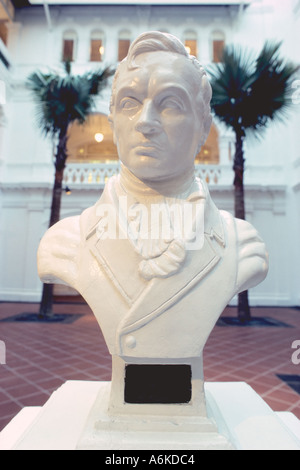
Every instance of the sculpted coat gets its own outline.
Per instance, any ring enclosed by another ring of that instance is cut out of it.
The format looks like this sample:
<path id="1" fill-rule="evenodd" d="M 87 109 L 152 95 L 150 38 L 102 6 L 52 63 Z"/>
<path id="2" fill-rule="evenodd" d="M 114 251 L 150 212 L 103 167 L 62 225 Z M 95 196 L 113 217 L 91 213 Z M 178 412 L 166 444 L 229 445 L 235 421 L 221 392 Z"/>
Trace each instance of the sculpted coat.
<path id="1" fill-rule="evenodd" d="M 97 229 L 103 217 L 99 216 L 101 205 L 111 205 L 119 215 L 118 200 L 126 194 L 121 185 L 121 175 L 111 178 L 98 202 L 92 207 L 85 210 L 82 215 L 64 219 L 47 231 L 40 244 L 38 255 L 40 277 L 45 282 L 66 284 L 76 289 L 85 299 L 94 313 L 100 325 L 111 354 L 132 357 L 195 357 L 200 355 L 209 334 L 222 311 L 235 294 L 252 287 L 265 278 L 268 264 L 265 246 L 257 232 L 248 222 L 236 219 L 227 212 L 218 210 L 212 200 L 205 183 L 199 180 L 194 181 L 192 194 L 204 206 L 204 244 L 199 250 L 186 250 L 183 262 L 173 274 L 168 274 L 167 269 L 149 279 L 140 272 L 139 267 L 148 256 L 143 257 L 129 237 L 122 239 L 101 238 Z M 166 243 L 163 253 L 167 251 Z"/>

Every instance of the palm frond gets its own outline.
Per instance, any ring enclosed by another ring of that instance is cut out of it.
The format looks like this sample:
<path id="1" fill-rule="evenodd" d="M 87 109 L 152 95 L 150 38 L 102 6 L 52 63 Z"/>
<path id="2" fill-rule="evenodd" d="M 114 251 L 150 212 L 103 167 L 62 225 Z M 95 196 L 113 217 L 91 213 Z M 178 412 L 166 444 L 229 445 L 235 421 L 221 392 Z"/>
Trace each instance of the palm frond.
<path id="1" fill-rule="evenodd" d="M 85 74 L 84 74 L 82 78 L 88 82 L 90 87 L 90 94 L 95 95 L 97 95 L 103 88 L 106 84 L 109 77 L 113 75 L 115 73 L 115 69 L 113 67 L 109 66 L 99 70 L 94 71 L 90 71 Z"/>
<path id="2" fill-rule="evenodd" d="M 71 74 L 72 62 L 71 60 L 65 60 L 63 64 L 64 65 L 64 69 L 67 75 L 70 75 Z"/>
<path id="3" fill-rule="evenodd" d="M 255 117 L 252 117 L 252 123 L 250 123 L 255 129 L 265 125 L 265 121 L 276 119 L 284 119 L 287 115 L 286 113 L 291 103 L 291 83 L 295 73 L 299 68 L 289 61 L 285 60 L 279 56 L 279 49 L 282 43 L 273 43 L 267 42 L 261 52 L 257 59 L 251 96 L 251 101 L 253 104 L 253 108 L 257 110 L 258 122 L 255 124 Z"/>
<path id="4" fill-rule="evenodd" d="M 236 130 L 245 131 L 250 130 L 259 131 L 263 130 L 269 120 L 283 118 L 290 104 L 289 95 L 291 80 L 298 67 L 288 61 L 284 61 L 279 55 L 280 43 L 267 42 L 256 59 L 253 53 L 238 47 L 229 46 L 224 49 L 221 63 L 209 68 L 208 72 L 211 77 L 211 82 L 213 93 L 211 105 L 213 110 L 222 122 Z"/>
<path id="5" fill-rule="evenodd" d="M 211 103 L 213 109 L 220 119 L 228 125 L 234 127 L 238 124 L 244 106 L 248 96 L 248 90 L 252 83 L 251 78 L 254 68 L 252 55 L 237 47 L 228 46 L 224 49 L 220 63 L 208 68 L 208 72 L 211 77 L 211 83 L 213 90 L 212 102 Z"/>
<path id="6" fill-rule="evenodd" d="M 34 72 L 28 77 L 27 86 L 32 92 L 35 99 L 38 123 L 43 132 L 47 134 L 57 135 L 61 130 L 67 128 L 69 124 L 75 121 L 83 123 L 91 112 L 93 108 L 96 95 L 102 90 L 106 83 L 108 77 L 115 72 L 109 67 L 93 72 L 89 72 L 81 76 L 71 74 L 71 65 L 65 63 L 65 74 L 58 74 L 54 72 L 44 73 L 40 71 Z"/>

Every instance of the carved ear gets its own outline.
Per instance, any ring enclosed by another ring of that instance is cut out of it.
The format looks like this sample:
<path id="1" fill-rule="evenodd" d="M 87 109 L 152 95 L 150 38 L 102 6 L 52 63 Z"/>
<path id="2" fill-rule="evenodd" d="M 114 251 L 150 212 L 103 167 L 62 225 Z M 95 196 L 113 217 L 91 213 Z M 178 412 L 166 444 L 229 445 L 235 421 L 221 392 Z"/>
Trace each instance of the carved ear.
<path id="1" fill-rule="evenodd" d="M 209 134 L 212 123 L 212 116 L 210 112 L 211 110 L 210 106 L 210 102 L 212 97 L 212 89 L 205 72 L 202 78 L 202 85 L 201 87 L 202 93 L 203 119 L 203 123 L 202 134 L 200 142 L 200 149 L 204 145 L 206 141 Z"/>
<path id="2" fill-rule="evenodd" d="M 212 123 L 212 116 L 210 113 L 206 120 L 203 127 L 204 127 L 203 132 L 204 132 L 203 139 L 203 146 L 206 141 L 210 131 Z"/>
<path id="3" fill-rule="evenodd" d="M 201 135 L 197 150 L 197 154 L 200 152 L 201 148 L 205 143 L 209 134 L 212 123 L 212 116 L 210 113 L 208 117 L 207 115 L 205 122 L 203 124 L 201 131 Z"/>
<path id="4" fill-rule="evenodd" d="M 114 124 L 112 114 L 111 112 L 108 116 L 108 121 L 112 130 L 113 136 L 113 141 L 116 146 L 117 144 L 117 140 L 115 134 L 114 128 Z"/>

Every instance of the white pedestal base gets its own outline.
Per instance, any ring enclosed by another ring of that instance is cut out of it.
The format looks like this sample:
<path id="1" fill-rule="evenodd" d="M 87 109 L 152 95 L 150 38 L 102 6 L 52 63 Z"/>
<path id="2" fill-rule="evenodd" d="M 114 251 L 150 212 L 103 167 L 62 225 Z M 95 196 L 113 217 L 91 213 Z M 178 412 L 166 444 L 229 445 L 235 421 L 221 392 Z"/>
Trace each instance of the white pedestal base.
<path id="1" fill-rule="evenodd" d="M 77 445 L 77 450 L 124 450 L 128 449 L 143 450 L 179 450 L 191 450 L 195 449 L 204 450 L 233 450 L 232 445 L 223 435 L 219 434 L 216 424 L 206 417 L 153 415 L 149 413 L 152 405 L 148 405 L 148 414 L 132 414 L 129 410 L 128 414 L 108 414 L 110 394 L 110 383 L 102 385 L 94 405 L 91 410 L 85 427 Z"/>
<path id="2" fill-rule="evenodd" d="M 68 381 L 54 393 L 43 407 L 31 407 L 23 409 L 0 434 L 0 450 L 74 450 L 79 448 L 86 448 L 110 450 L 172 450 L 228 449 L 233 448 L 240 450 L 300 450 L 300 421 L 291 413 L 275 413 L 269 407 L 246 383 L 205 383 L 205 390 L 209 419 L 203 425 L 203 432 L 197 432 L 191 428 L 191 432 L 167 432 L 162 429 L 151 432 L 147 429 L 133 430 L 129 423 L 124 429 L 124 421 L 112 422 L 105 414 L 109 392 L 110 382 Z M 98 424 L 98 430 L 90 426 L 89 415 L 99 393 L 103 395 L 103 407 L 100 411 L 102 426 Z"/>

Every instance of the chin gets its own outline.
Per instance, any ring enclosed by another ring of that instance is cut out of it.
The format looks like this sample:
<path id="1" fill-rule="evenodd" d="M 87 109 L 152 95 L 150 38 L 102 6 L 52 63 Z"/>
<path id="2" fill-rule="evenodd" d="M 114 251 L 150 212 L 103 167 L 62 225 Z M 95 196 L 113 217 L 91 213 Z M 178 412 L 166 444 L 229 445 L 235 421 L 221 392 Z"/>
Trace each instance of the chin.
<path id="1" fill-rule="evenodd" d="M 146 156 L 140 157 L 137 165 L 135 161 L 131 166 L 129 162 L 125 165 L 136 177 L 143 180 L 145 179 L 150 180 L 155 179 L 160 179 L 160 177 L 164 177 L 164 172 L 160 167 L 160 161 L 152 157 Z"/>
<path id="2" fill-rule="evenodd" d="M 140 170 L 131 170 L 132 173 L 139 179 L 145 181 L 156 181 L 166 177 L 157 172 L 151 171 L 149 171 L 149 169 L 146 171 Z"/>

